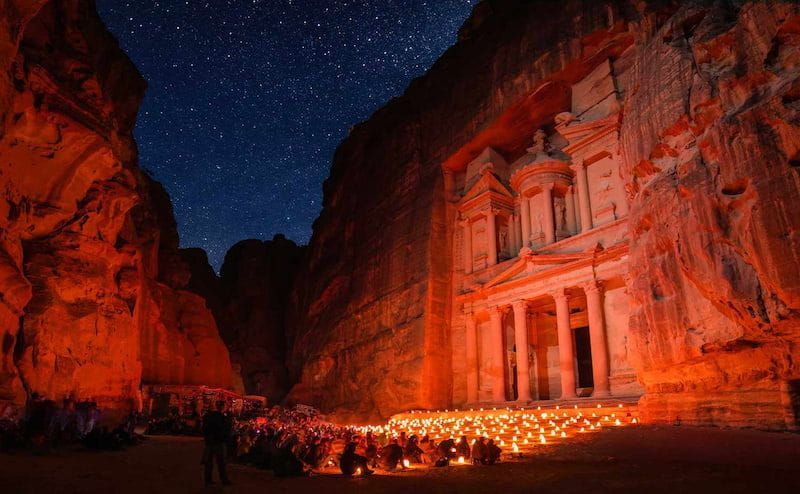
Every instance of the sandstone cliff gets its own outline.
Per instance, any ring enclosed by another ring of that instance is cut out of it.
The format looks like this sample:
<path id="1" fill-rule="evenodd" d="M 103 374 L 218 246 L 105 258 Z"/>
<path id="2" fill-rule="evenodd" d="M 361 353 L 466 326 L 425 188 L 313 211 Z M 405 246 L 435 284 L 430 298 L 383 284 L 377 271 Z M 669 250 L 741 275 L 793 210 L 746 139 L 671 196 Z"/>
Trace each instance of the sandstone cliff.
<path id="1" fill-rule="evenodd" d="M 523 152 L 532 132 L 569 107 L 571 86 L 604 60 L 610 60 L 622 106 L 620 149 L 631 208 L 630 278 L 632 359 L 644 389 L 643 413 L 649 421 L 787 427 L 792 421 L 791 401 L 797 397 L 800 290 L 800 213 L 798 71 L 799 14 L 796 2 L 672 1 L 597 1 L 527 2 L 520 0 L 484 0 L 461 30 L 459 42 L 403 94 L 353 130 L 337 151 L 324 191 L 324 208 L 314 230 L 302 279 L 292 295 L 292 332 L 289 337 L 289 368 L 296 383 L 289 398 L 312 403 L 345 419 L 369 419 L 414 407 L 441 408 L 453 405 L 449 343 L 453 218 L 441 169 L 459 170 L 489 144 L 511 159 Z"/>
<path id="2" fill-rule="evenodd" d="M 214 311 L 220 326 L 220 332 L 231 353 L 232 361 L 241 368 L 241 373 L 246 390 L 252 394 L 267 396 L 270 402 L 279 401 L 286 395 L 289 386 L 286 365 L 286 305 L 305 250 L 281 235 L 277 235 L 270 241 L 247 240 L 237 243 L 227 253 L 220 273 L 218 307 Z"/>
<path id="3" fill-rule="evenodd" d="M 52 399 L 67 397 L 96 400 L 101 406 L 122 411 L 136 405 L 142 380 L 231 385 L 232 379 L 228 355 L 203 298 L 186 290 L 189 270 L 168 259 L 179 258 L 176 232 L 168 197 L 137 166 L 132 130 L 146 84 L 102 24 L 90 0 L 9 1 L 0 10 L 0 194 L 0 335 L 1 339 L 0 400 L 21 405 L 33 391 Z"/>

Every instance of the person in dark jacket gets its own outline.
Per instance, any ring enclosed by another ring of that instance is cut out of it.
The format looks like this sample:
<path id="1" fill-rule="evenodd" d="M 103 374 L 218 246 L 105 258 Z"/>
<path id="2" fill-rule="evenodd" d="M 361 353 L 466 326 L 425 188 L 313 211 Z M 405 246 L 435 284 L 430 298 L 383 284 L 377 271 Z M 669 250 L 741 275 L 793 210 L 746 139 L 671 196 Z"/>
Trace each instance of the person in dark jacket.
<path id="1" fill-rule="evenodd" d="M 488 456 L 488 448 L 486 444 L 486 437 L 479 437 L 474 444 L 472 448 L 471 455 L 473 464 L 477 465 L 480 464 L 485 464 L 486 460 Z"/>
<path id="2" fill-rule="evenodd" d="M 343 474 L 349 476 L 357 473 L 357 469 L 361 470 L 361 475 L 364 476 L 372 474 L 374 472 L 368 468 L 367 459 L 363 456 L 356 454 L 357 442 L 351 441 L 346 446 L 340 460 L 340 468 Z"/>
<path id="3" fill-rule="evenodd" d="M 203 456 L 205 485 L 209 485 L 213 484 L 212 476 L 213 464 L 216 462 L 220 480 L 224 485 L 231 485 L 227 476 L 225 460 L 225 449 L 230 437 L 232 425 L 229 417 L 224 414 L 225 404 L 224 400 L 216 402 L 216 410 L 208 411 L 203 418 L 203 425 L 202 427 L 205 445 Z"/>
<path id="4" fill-rule="evenodd" d="M 393 439 L 390 443 L 383 447 L 380 452 L 380 465 L 382 469 L 389 471 L 393 471 L 399 466 L 403 467 L 404 454 L 403 449 L 399 444 L 397 439 Z"/>
<path id="5" fill-rule="evenodd" d="M 493 439 L 489 439 L 487 447 L 488 453 L 485 463 L 489 465 L 492 465 L 500 461 L 501 450 L 495 443 Z"/>
<path id="6" fill-rule="evenodd" d="M 464 458 L 465 460 L 469 460 L 471 455 L 471 450 L 469 442 L 466 435 L 462 435 L 462 436 L 457 444 L 457 455 Z"/>

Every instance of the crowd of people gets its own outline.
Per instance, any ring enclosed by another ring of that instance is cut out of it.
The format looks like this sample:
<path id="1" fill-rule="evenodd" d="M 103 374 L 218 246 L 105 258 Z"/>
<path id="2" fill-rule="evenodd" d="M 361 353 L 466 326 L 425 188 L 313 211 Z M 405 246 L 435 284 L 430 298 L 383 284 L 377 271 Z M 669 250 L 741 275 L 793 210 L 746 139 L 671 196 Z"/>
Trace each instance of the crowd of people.
<path id="1" fill-rule="evenodd" d="M 40 454 L 59 447 L 80 444 L 90 449 L 107 450 L 117 450 L 138 443 L 143 437 L 135 433 L 134 427 L 142 419 L 137 413 L 131 413 L 115 427 L 111 428 L 102 424 L 100 410 L 94 402 L 65 399 L 59 404 L 33 392 L 23 417 L 16 417 L 8 406 L 0 418 L 0 451 L 9 452 L 28 447 L 35 453 Z"/>
<path id="2" fill-rule="evenodd" d="M 133 412 L 115 428 L 104 427 L 100 409 L 93 403 L 65 399 L 60 405 L 33 394 L 23 418 L 14 418 L 4 413 L 0 416 L 0 452 L 29 447 L 35 454 L 69 444 L 81 444 L 90 449 L 115 450 L 140 442 L 144 437 L 137 430 L 151 434 L 174 434 L 203 436 L 205 445 L 202 461 L 206 483 L 211 483 L 213 466 L 218 468 L 220 481 L 227 484 L 226 459 L 273 471 L 277 477 L 292 477 L 339 470 L 343 475 L 369 476 L 377 469 L 388 471 L 408 468 L 413 464 L 436 466 L 446 466 L 453 462 L 489 465 L 500 461 L 501 450 L 492 438 L 476 437 L 471 441 L 465 436 L 437 441 L 427 435 L 390 434 L 383 430 L 340 426 L 327 422 L 316 410 L 301 406 L 293 408 L 273 407 L 254 417 L 235 417 L 227 412 L 225 401 L 218 401 L 213 409 L 204 413 L 181 414 L 175 411 L 156 419 Z"/>
<path id="3" fill-rule="evenodd" d="M 368 476 L 378 469 L 389 471 L 407 468 L 414 464 L 444 467 L 455 461 L 489 466 L 500 461 L 502 450 L 493 440 L 481 437 L 470 440 L 466 435 L 457 439 L 449 438 L 437 442 L 428 435 L 421 437 L 401 432 L 397 435 L 350 427 L 344 427 L 324 422 L 320 417 L 275 406 L 265 417 L 231 424 L 231 433 L 228 443 L 229 456 L 240 462 L 271 470 L 280 477 L 309 475 L 336 468 L 344 475 L 357 475 Z"/>

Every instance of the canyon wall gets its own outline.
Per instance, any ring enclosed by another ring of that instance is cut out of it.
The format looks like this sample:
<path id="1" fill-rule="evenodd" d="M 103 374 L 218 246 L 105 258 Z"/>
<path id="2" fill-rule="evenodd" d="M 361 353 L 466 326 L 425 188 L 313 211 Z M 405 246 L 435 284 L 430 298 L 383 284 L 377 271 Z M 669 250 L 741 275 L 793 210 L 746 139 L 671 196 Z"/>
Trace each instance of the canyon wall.
<path id="1" fill-rule="evenodd" d="M 791 405 L 798 395 L 800 335 L 800 134 L 800 8 L 796 2 L 709 2 L 681 7 L 655 35 L 638 45 L 627 81 L 621 139 L 631 202 L 630 290 L 633 298 L 631 324 L 635 364 L 646 391 L 640 405 L 646 420 L 679 423 L 769 427 L 778 429 L 797 426 L 797 409 Z"/>
<path id="2" fill-rule="evenodd" d="M 301 283 L 293 294 L 289 364 L 293 379 L 297 380 L 289 399 L 310 402 L 340 418 L 362 420 L 384 417 L 409 408 L 443 408 L 453 405 L 450 340 L 452 249 L 454 211 L 445 192 L 442 164 L 451 170 L 461 169 L 488 145 L 507 156 L 521 156 L 535 128 L 546 124 L 569 103 L 569 85 L 587 74 L 597 62 L 624 50 L 634 40 L 624 19 L 638 20 L 642 15 L 628 2 L 563 1 L 557 2 L 481 1 L 460 32 L 458 43 L 446 52 L 424 76 L 412 82 L 406 93 L 379 110 L 366 122 L 356 126 L 335 153 L 330 178 L 325 182 L 323 210 L 316 222 Z"/>
<path id="3" fill-rule="evenodd" d="M 798 85 L 798 7 L 795 2 L 677 1 L 586 1 L 536 2 L 489 0 L 479 3 L 460 33 L 459 42 L 405 92 L 354 129 L 338 149 L 324 191 L 324 210 L 315 224 L 306 264 L 292 296 L 289 371 L 295 381 L 289 400 L 310 402 L 344 420 L 368 420 L 411 408 L 454 407 L 450 356 L 452 241 L 456 220 L 450 198 L 449 172 L 459 171 L 489 145 L 511 161 L 522 154 L 538 127 L 553 126 L 553 116 L 570 108 L 572 86 L 606 59 L 612 68 L 622 115 L 619 146 L 630 207 L 630 332 L 631 358 L 645 394 L 640 403 L 644 419 L 653 422 L 750 426 L 779 429 L 796 426 L 800 292 L 800 217 Z"/>
<path id="4" fill-rule="evenodd" d="M 222 337 L 230 351 L 233 364 L 239 367 L 246 391 L 250 394 L 265 396 L 272 402 L 278 402 L 285 397 L 289 385 L 286 364 L 286 305 L 298 270 L 303 258 L 304 249 L 281 235 L 276 235 L 271 241 L 245 240 L 234 245 L 226 254 L 220 273 L 218 293 L 219 304 L 214 310 Z"/>
<path id="5" fill-rule="evenodd" d="M 228 354 L 218 335 L 214 320 L 202 297 L 186 289 L 191 268 L 174 261 L 181 258 L 172 210 L 165 192 L 138 168 L 132 130 L 146 84 L 103 25 L 90 0 L 7 1 L 0 7 L 0 193 L 0 331 L 1 347 L 0 402 L 20 406 L 34 392 L 56 401 L 66 397 L 96 401 L 101 407 L 122 412 L 138 405 L 140 382 L 202 383 L 230 387 L 233 380 Z"/>

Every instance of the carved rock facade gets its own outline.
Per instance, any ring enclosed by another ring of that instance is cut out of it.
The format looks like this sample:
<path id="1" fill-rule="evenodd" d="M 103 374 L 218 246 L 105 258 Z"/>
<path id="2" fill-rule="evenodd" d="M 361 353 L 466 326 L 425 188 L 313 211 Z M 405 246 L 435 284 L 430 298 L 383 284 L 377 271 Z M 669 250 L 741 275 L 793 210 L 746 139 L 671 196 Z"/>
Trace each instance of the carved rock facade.
<path id="1" fill-rule="evenodd" d="M 441 408 L 525 398 L 516 347 L 527 335 L 529 352 L 528 391 L 532 398 L 560 398 L 565 388 L 579 394 L 641 395 L 641 411 L 648 421 L 786 428 L 797 424 L 798 341 L 800 337 L 800 204 L 799 9 L 794 2 L 601 2 L 570 0 L 558 3 L 498 0 L 481 2 L 461 32 L 461 40 L 402 95 L 353 130 L 337 152 L 301 279 L 293 295 L 289 345 L 294 401 L 308 401 L 345 419 L 368 419 L 411 408 Z M 593 359 L 602 343 L 590 329 L 605 322 L 604 362 L 591 362 L 583 387 L 579 358 L 572 354 L 576 386 L 565 386 L 561 375 L 569 360 L 557 338 L 586 326 Z"/>

